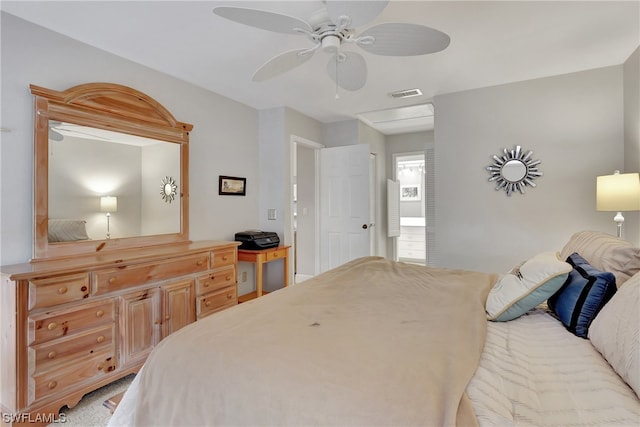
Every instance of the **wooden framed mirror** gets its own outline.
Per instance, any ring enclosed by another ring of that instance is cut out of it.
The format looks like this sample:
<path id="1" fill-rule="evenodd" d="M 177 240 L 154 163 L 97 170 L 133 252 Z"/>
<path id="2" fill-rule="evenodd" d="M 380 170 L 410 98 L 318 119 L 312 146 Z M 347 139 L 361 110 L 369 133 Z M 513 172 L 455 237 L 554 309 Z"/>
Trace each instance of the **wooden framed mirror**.
<path id="1" fill-rule="evenodd" d="M 171 243 L 188 241 L 188 141 L 192 125 L 178 121 L 159 103 L 147 95 L 129 87 L 108 83 L 89 83 L 58 91 L 30 85 L 31 93 L 35 96 L 34 165 L 34 246 L 33 261 Z M 171 176 L 175 203 L 165 203 L 162 196 L 165 189 L 167 176 Z"/>

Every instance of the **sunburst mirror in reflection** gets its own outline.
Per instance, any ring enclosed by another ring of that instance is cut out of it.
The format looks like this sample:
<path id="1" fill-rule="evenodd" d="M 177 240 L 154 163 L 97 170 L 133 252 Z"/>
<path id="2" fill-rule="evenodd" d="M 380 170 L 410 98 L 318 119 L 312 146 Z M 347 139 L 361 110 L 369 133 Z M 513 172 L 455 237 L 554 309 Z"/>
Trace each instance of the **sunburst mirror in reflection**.
<path id="1" fill-rule="evenodd" d="M 177 186 L 173 178 L 169 176 L 165 176 L 161 182 L 161 189 L 160 193 L 163 200 L 167 203 L 171 203 L 175 199 L 177 192 Z"/>
<path id="2" fill-rule="evenodd" d="M 525 186 L 536 187 L 535 179 L 543 175 L 543 173 L 537 169 L 541 161 L 532 159 L 533 152 L 529 150 L 525 153 L 520 146 L 515 146 L 513 150 L 503 149 L 503 156 L 492 155 L 493 163 L 486 168 L 490 175 L 489 182 L 496 182 L 496 190 L 504 190 L 508 197 L 517 190 L 523 195 Z"/>

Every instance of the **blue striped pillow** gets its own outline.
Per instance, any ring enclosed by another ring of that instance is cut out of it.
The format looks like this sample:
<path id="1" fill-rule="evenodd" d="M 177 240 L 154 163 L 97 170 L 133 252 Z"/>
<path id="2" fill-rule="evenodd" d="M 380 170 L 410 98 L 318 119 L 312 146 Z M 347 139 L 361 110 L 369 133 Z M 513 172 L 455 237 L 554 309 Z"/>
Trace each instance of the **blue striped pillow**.
<path id="1" fill-rule="evenodd" d="M 548 306 L 554 312 L 569 331 L 582 338 L 587 338 L 589 326 L 599 311 L 616 292 L 615 276 L 609 272 L 603 272 L 593 267 L 577 253 L 574 253 L 567 258 L 567 262 L 573 266 L 568 278 L 564 285 L 552 296 L 548 300 Z"/>

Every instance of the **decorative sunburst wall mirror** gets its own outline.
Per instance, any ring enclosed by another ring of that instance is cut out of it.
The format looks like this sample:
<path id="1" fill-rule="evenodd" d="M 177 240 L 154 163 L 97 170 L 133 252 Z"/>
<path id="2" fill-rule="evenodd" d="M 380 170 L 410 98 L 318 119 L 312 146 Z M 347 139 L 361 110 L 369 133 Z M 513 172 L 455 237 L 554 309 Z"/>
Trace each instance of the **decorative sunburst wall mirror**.
<path id="1" fill-rule="evenodd" d="M 175 199 L 177 192 L 177 186 L 173 178 L 169 176 L 165 176 L 161 182 L 161 189 L 160 194 L 163 200 L 167 203 L 171 203 Z"/>
<path id="2" fill-rule="evenodd" d="M 542 161 L 532 159 L 533 152 L 530 150 L 525 153 L 520 146 L 515 146 L 513 150 L 503 149 L 503 156 L 492 155 L 492 159 L 494 160 L 493 164 L 486 168 L 490 175 L 489 182 L 496 182 L 496 190 L 505 190 L 507 196 L 511 196 L 512 192 L 518 191 L 523 195 L 525 186 L 536 187 L 535 179 L 543 175 L 543 173 L 539 171 L 537 167 Z"/>

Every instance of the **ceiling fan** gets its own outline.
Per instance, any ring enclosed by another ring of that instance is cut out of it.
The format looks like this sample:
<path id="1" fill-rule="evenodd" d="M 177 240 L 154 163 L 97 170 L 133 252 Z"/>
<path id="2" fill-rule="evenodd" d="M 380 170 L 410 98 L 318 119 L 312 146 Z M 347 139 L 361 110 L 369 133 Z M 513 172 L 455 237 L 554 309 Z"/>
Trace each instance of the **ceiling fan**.
<path id="1" fill-rule="evenodd" d="M 327 72 L 337 85 L 344 89 L 354 91 L 363 87 L 367 78 L 367 67 L 364 57 L 357 52 L 341 50 L 342 44 L 353 44 L 372 54 L 388 56 L 410 56 L 434 53 L 445 49 L 450 43 L 450 37 L 443 32 L 421 25 L 409 23 L 382 23 L 359 32 L 354 29 L 371 21 L 379 15 L 388 4 L 388 0 L 357 1 L 349 0 L 323 0 L 325 7 L 311 15 L 308 21 L 291 16 L 257 9 L 223 6 L 214 8 L 213 12 L 217 15 L 233 21 L 270 31 L 307 36 L 314 44 L 312 47 L 287 51 L 272 58 L 262 65 L 254 74 L 252 80 L 259 82 L 278 76 L 306 62 L 320 49 L 331 55 L 327 68 Z"/>

